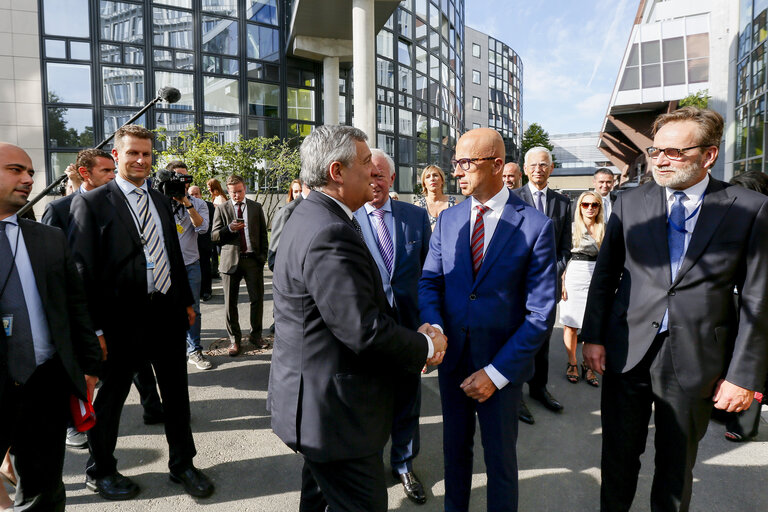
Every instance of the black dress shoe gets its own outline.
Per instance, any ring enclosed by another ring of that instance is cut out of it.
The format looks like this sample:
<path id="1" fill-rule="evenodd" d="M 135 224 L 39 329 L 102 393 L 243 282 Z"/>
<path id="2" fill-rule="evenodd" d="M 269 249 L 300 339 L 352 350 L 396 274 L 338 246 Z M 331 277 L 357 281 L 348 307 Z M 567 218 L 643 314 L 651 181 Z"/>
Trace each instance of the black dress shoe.
<path id="1" fill-rule="evenodd" d="M 534 418 L 523 399 L 520 403 L 519 414 L 519 420 L 532 426 L 535 422 Z"/>
<path id="2" fill-rule="evenodd" d="M 170 473 L 170 481 L 177 483 L 181 483 L 188 494 L 194 497 L 203 498 L 209 497 L 214 491 L 214 486 L 210 479 L 204 475 L 201 471 L 194 467 L 191 467 L 178 474 Z"/>
<path id="3" fill-rule="evenodd" d="M 546 408 L 554 412 L 559 412 L 563 410 L 563 405 L 557 400 L 545 389 L 540 390 L 532 391 L 530 393 L 531 398 L 535 399 L 542 403 Z"/>
<path id="4" fill-rule="evenodd" d="M 423 486 L 414 472 L 410 471 L 409 472 L 398 474 L 393 472 L 393 476 L 402 483 L 406 496 L 412 501 L 418 504 L 424 504 L 426 501 L 426 497 Z"/>
<path id="5" fill-rule="evenodd" d="M 133 498 L 138 494 L 140 489 L 133 481 L 117 472 L 101 478 L 94 479 L 86 475 L 86 487 L 91 490 L 98 493 L 102 497 L 109 500 L 128 500 Z"/>

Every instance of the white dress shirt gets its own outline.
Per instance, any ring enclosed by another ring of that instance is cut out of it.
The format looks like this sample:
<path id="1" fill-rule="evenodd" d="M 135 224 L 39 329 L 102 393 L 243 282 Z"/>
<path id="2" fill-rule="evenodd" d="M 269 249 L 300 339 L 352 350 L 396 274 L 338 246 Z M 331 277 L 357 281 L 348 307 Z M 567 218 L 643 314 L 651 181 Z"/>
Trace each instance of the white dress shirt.
<path id="1" fill-rule="evenodd" d="M 602 200 L 603 206 L 603 212 L 604 222 L 607 223 L 609 219 L 612 212 L 612 202 L 610 192 L 605 196 L 600 196 Z"/>
<path id="2" fill-rule="evenodd" d="M 246 244 L 246 248 L 244 252 L 251 253 L 253 252 L 253 249 L 250 238 L 247 208 L 247 203 L 245 199 L 242 202 L 242 217 L 244 220 L 245 227 L 244 228 Z M 237 218 L 238 212 L 238 203 L 232 199 L 231 200 L 233 206 L 236 219 Z"/>
<path id="3" fill-rule="evenodd" d="M 546 215 L 547 209 L 547 196 L 548 186 L 546 186 L 540 190 L 537 188 L 529 181 L 527 185 L 528 186 L 533 199 L 533 204 L 534 208 L 537 208 L 537 194 L 541 191 L 542 195 L 543 213 Z"/>

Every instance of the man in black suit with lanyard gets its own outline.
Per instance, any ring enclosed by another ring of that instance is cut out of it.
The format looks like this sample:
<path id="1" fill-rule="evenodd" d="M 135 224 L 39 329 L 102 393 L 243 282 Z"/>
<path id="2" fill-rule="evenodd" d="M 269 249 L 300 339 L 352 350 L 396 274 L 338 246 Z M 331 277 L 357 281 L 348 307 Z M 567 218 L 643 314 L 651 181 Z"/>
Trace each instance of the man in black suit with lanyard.
<path id="1" fill-rule="evenodd" d="M 0 454 L 4 455 L 10 445 L 18 480 L 14 510 L 35 511 L 64 511 L 65 493 L 62 477 L 67 419 L 71 418 L 69 403 L 71 394 L 83 399 L 94 391 L 102 353 L 90 323 L 81 281 L 71 258 L 64 234 L 58 229 L 20 218 L 15 214 L 25 203 L 32 188 L 34 170 L 29 156 L 20 147 L 0 142 L 0 317 L 2 321 L 0 332 L 0 409 L 4 417 L 0 424 Z"/>
<path id="2" fill-rule="evenodd" d="M 213 485 L 204 474 L 194 467 L 192 460 L 196 452 L 190 426 L 190 409 L 187 382 L 185 332 L 194 320 L 193 301 L 179 244 L 169 198 L 148 188 L 146 180 L 151 168 L 153 134 L 141 126 L 129 125 L 117 130 L 112 153 L 118 167 L 118 176 L 109 184 L 75 198 L 71 208 L 70 242 L 77 267 L 83 279 L 92 319 L 98 335 L 105 341 L 108 353 L 104 368 L 103 384 L 93 405 L 99 421 L 89 433 L 90 458 L 86 470 L 86 486 L 108 500 L 132 499 L 139 491 L 138 485 L 117 471 L 117 462 L 113 455 L 118 435 L 120 415 L 136 369 L 148 360 L 152 363 L 161 393 L 165 415 L 165 429 L 170 455 L 169 467 L 171 481 L 182 483 L 187 492 L 196 497 L 208 497 L 213 491 Z"/>
<path id="3" fill-rule="evenodd" d="M 512 192 L 552 220 L 555 233 L 557 264 L 556 302 L 560 300 L 561 290 L 561 279 L 570 258 L 572 226 L 573 219 L 570 199 L 566 196 L 556 192 L 548 187 L 548 179 L 554 167 L 551 154 L 546 147 L 533 147 L 526 152 L 524 167 L 529 183 Z M 534 376 L 528 382 L 530 396 L 539 401 L 548 409 L 558 413 L 563 409 L 562 404 L 551 395 L 547 389 L 549 366 L 549 347 L 553 326 L 550 326 L 542 346 L 536 355 Z M 524 401 L 522 401 L 518 419 L 526 423 L 533 424 L 534 418 Z"/>

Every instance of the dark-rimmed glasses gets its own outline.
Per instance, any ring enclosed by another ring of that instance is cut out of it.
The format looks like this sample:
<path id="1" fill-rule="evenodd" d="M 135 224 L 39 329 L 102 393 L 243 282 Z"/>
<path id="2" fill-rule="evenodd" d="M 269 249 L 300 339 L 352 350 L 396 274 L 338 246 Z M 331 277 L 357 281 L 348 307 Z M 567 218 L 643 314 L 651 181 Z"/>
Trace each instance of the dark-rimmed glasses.
<path id="1" fill-rule="evenodd" d="M 595 208 L 596 209 L 600 207 L 602 203 L 596 202 L 581 202 L 580 204 L 581 208 L 587 209 L 591 208 Z"/>
<path id="2" fill-rule="evenodd" d="M 669 159 L 676 160 L 680 160 L 684 157 L 683 153 L 688 150 L 698 148 L 710 147 L 712 145 L 705 145 L 701 144 L 703 145 L 699 145 L 683 148 L 663 148 L 649 147 L 645 149 L 649 157 L 653 159 L 659 157 L 663 152 Z"/>
<path id="3" fill-rule="evenodd" d="M 480 161 L 494 160 L 498 157 L 490 156 L 492 157 L 472 158 L 453 159 L 449 162 L 454 169 L 458 166 L 464 171 L 468 171 L 472 163 Z"/>

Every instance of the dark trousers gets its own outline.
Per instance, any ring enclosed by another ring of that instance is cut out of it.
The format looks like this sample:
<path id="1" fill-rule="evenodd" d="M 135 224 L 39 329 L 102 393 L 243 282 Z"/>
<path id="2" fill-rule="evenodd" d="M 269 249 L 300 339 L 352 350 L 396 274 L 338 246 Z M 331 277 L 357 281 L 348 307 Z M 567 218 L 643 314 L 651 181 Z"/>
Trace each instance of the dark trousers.
<path id="1" fill-rule="evenodd" d="M 544 342 L 534 358 L 534 366 L 535 368 L 533 377 L 527 382 L 529 386 L 529 390 L 541 390 L 545 388 L 548 382 L 549 362 L 549 355 L 550 341 L 553 330 L 553 327 L 550 327 L 545 336 Z"/>
<path id="2" fill-rule="evenodd" d="M 137 365 L 107 359 L 104 367 L 103 384 L 96 397 L 94 407 L 98 422 L 88 433 L 90 456 L 86 468 L 87 475 L 93 478 L 101 478 L 117 471 L 117 460 L 113 457 L 118 435 L 121 412 L 131 386 L 133 376 L 137 369 Z M 169 469 L 174 473 L 181 473 L 192 465 L 192 460 L 196 453 L 190 425 L 190 411 L 187 375 L 187 363 L 182 350 L 178 356 L 161 358 L 151 361 L 160 391 L 164 413 L 166 438 L 169 446 Z"/>
<path id="3" fill-rule="evenodd" d="M 18 483 L 15 496 L 15 511 L 63 511 L 65 507 L 65 490 L 62 480 L 67 422 L 71 418 L 69 402 L 73 387 L 58 356 L 39 366 L 22 387 L 10 381 L 5 383 L 0 406 L 4 419 L 0 424 L 0 454 L 4 455 L 10 446 L 14 469 Z"/>
<path id="4" fill-rule="evenodd" d="M 390 460 L 393 471 L 399 473 L 405 473 L 413 470 L 413 460 L 418 454 L 420 449 L 419 422 L 421 399 L 421 374 L 402 374 L 395 379 L 394 400 L 394 412 L 391 436 L 391 445 Z"/>
<path id="5" fill-rule="evenodd" d="M 710 397 L 690 395 L 681 388 L 677 380 L 672 362 L 671 348 L 665 333 L 656 337 L 652 347 L 638 366 L 623 374 L 606 372 L 603 379 L 602 396 L 602 428 L 603 432 L 602 461 L 601 512 L 629 511 L 636 491 L 641 455 L 645 450 L 652 405 L 655 406 L 655 469 L 651 493 L 651 509 L 655 512 L 688 511 L 692 488 L 692 473 L 699 443 L 706 431 L 713 405 Z"/>
<path id="6" fill-rule="evenodd" d="M 468 397 L 459 386 L 475 370 L 470 367 L 469 357 L 463 357 L 464 363 L 451 373 L 438 368 L 438 372 L 443 416 L 443 438 L 445 485 L 445 512 L 468 512 L 473 468 L 473 441 L 475 432 L 476 418 L 479 422 L 487 475 L 487 503 L 489 512 L 517 512 L 518 494 L 518 476 L 516 450 L 518 427 L 517 418 L 522 389 L 521 385 L 509 384 L 494 393 L 489 399 L 482 403 Z"/>
<path id="7" fill-rule="evenodd" d="M 163 409 L 160 397 L 157 390 L 157 384 L 151 363 L 147 361 L 139 363 L 138 369 L 133 376 L 133 382 L 139 392 L 140 400 L 144 413 L 144 418 L 159 418 L 163 417 Z"/>
<path id="8" fill-rule="evenodd" d="M 211 248 L 210 235 L 208 234 L 208 240 L 204 242 L 201 242 L 202 235 L 198 235 L 198 250 L 200 258 L 199 261 L 201 272 L 201 288 L 200 295 L 212 294 L 212 267 L 211 256 L 212 252 Z"/>
<path id="9" fill-rule="evenodd" d="M 299 512 L 323 512 L 327 510 L 334 512 L 383 512 L 387 510 L 387 494 L 383 463 L 380 453 L 363 458 L 326 462 L 312 461 L 305 457 L 302 473 L 302 486 Z"/>
<path id="10" fill-rule="evenodd" d="M 241 280 L 245 280 L 249 298 L 250 312 L 250 335 L 253 340 L 261 340 L 262 332 L 263 302 L 264 291 L 263 262 L 258 258 L 245 258 L 241 257 L 237 268 L 233 274 L 221 274 L 225 300 L 226 320 L 225 318 L 226 328 L 230 339 L 239 342 L 243 339 L 239 323 L 238 303 L 239 289 Z"/>

